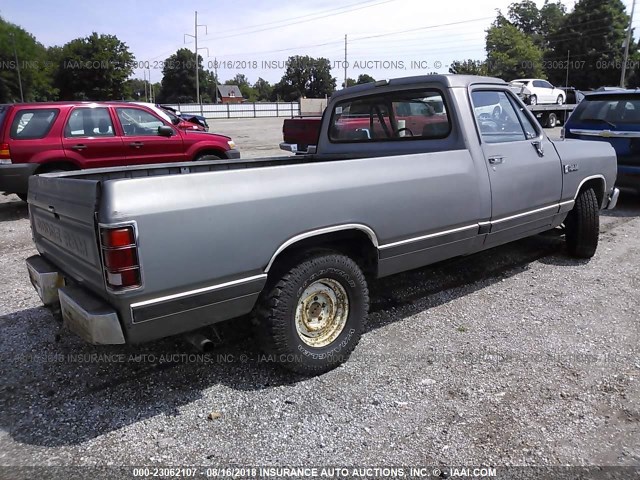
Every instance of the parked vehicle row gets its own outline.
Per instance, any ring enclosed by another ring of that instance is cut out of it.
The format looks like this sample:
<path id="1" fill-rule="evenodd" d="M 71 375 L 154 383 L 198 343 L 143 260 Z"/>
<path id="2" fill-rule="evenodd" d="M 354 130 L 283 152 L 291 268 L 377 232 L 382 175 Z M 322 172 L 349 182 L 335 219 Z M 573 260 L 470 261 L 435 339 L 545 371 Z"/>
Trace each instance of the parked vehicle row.
<path id="1" fill-rule="evenodd" d="M 98 344 L 135 343 L 186 332 L 250 313 L 262 348 L 292 370 L 305 374 L 320 374 L 344 362 L 359 342 L 369 304 L 368 284 L 376 279 L 457 256 L 463 256 L 563 225 L 569 254 L 590 258 L 598 246 L 600 208 L 613 208 L 617 202 L 615 150 L 607 143 L 570 140 L 551 142 L 531 113 L 503 81 L 484 77 L 428 75 L 354 86 L 333 94 L 322 118 L 314 154 L 242 161 L 167 164 L 38 175 L 30 178 L 29 211 L 34 240 L 40 254 L 26 260 L 30 277 L 44 304 L 61 309 L 64 325 L 87 341 Z M 500 115 L 486 115 L 487 106 L 501 105 Z M 114 121 L 120 107 L 114 105 Z"/>
<path id="2" fill-rule="evenodd" d="M 208 133 L 188 126 L 186 122 L 180 120 L 176 123 L 167 115 L 145 105 L 123 102 L 52 102 L 0 105 L 0 191 L 7 193 L 17 193 L 21 198 L 26 199 L 29 177 L 40 173 L 91 168 L 200 160 L 239 158 L 240 154 L 232 140 L 226 136 Z"/>

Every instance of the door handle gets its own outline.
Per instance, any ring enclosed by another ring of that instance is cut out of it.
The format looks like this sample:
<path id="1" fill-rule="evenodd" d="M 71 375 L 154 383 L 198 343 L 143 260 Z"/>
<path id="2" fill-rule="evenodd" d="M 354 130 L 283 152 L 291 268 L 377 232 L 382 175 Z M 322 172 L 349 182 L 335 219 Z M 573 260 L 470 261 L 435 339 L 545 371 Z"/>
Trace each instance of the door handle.
<path id="1" fill-rule="evenodd" d="M 88 147 L 84 144 L 76 144 L 71 147 L 71 149 L 79 151 L 86 149 Z"/>
<path id="2" fill-rule="evenodd" d="M 488 158 L 488 162 L 493 165 L 497 164 L 501 164 L 504 163 L 504 157 L 500 156 L 496 156 Z"/>
<path id="3" fill-rule="evenodd" d="M 137 149 L 141 148 L 144 144 L 143 142 L 131 142 L 129 145 L 130 147 L 137 148 Z"/>

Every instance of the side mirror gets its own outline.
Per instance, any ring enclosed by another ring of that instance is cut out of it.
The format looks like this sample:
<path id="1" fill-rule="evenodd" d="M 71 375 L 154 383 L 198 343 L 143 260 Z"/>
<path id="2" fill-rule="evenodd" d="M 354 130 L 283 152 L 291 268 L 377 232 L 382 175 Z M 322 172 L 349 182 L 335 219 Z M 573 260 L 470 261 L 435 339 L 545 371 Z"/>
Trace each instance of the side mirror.
<path id="1" fill-rule="evenodd" d="M 159 126 L 157 131 L 158 135 L 162 136 L 169 137 L 173 136 L 175 132 L 174 131 L 171 127 L 164 125 L 163 126 Z"/>

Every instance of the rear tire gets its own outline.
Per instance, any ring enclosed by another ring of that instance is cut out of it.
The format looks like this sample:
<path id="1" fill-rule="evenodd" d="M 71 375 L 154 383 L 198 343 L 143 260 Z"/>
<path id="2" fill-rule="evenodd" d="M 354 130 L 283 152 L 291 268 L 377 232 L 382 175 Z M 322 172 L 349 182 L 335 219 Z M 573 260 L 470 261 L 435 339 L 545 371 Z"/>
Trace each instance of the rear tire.
<path id="1" fill-rule="evenodd" d="M 369 301 L 367 283 L 359 266 L 349 257 L 334 252 L 322 252 L 302 259 L 282 275 L 267 284 L 255 310 L 254 321 L 255 330 L 263 350 L 270 358 L 289 370 L 305 375 L 319 375 L 336 367 L 346 361 L 360 340 L 364 321 L 368 313 Z"/>
<path id="2" fill-rule="evenodd" d="M 590 258 L 594 256 L 598 245 L 599 233 L 599 206 L 597 197 L 593 188 L 589 188 L 581 191 L 576 199 L 574 207 L 569 213 L 565 221 L 566 234 L 565 237 L 567 245 L 568 253 L 572 256 L 580 258 Z"/>

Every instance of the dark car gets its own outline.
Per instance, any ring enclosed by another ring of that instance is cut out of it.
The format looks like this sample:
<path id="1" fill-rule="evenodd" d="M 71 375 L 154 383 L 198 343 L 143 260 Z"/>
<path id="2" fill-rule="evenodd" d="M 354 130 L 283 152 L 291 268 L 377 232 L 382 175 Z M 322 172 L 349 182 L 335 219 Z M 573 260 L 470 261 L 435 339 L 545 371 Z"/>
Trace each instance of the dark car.
<path id="1" fill-rule="evenodd" d="M 617 186 L 632 188 L 640 193 L 640 90 L 612 90 L 587 93 L 583 101 L 579 103 L 567 121 L 564 131 L 565 138 L 571 138 L 602 141 L 610 143 L 616 151 L 618 164 Z"/>

